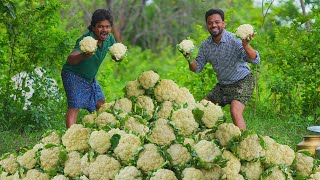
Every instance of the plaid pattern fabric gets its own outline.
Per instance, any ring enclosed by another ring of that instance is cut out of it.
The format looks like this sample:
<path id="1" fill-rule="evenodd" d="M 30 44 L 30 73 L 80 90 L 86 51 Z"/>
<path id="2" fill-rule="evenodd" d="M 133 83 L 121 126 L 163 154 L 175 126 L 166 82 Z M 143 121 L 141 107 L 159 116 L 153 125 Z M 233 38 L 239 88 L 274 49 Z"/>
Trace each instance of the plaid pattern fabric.
<path id="1" fill-rule="evenodd" d="M 256 51 L 257 55 L 255 60 L 249 60 L 245 51 L 242 46 L 242 42 L 239 38 L 235 38 L 233 34 L 224 30 L 221 41 L 217 45 L 213 40 L 211 36 L 204 40 L 200 46 L 198 54 L 196 58 L 197 66 L 197 73 L 202 70 L 206 63 L 210 63 L 215 71 L 220 84 L 231 84 L 236 82 L 248 75 L 250 68 L 247 63 L 249 62 L 253 64 L 257 64 L 260 63 L 260 57 L 258 52 Z"/>
<path id="2" fill-rule="evenodd" d="M 96 104 L 101 100 L 105 98 L 99 84 L 98 83 L 94 78 L 92 82 L 90 82 L 84 78 L 74 73 L 66 71 L 62 71 L 61 76 L 63 81 L 63 85 L 65 90 L 68 102 L 68 108 L 82 108 L 87 110 L 90 112 L 92 112 L 96 110 Z"/>

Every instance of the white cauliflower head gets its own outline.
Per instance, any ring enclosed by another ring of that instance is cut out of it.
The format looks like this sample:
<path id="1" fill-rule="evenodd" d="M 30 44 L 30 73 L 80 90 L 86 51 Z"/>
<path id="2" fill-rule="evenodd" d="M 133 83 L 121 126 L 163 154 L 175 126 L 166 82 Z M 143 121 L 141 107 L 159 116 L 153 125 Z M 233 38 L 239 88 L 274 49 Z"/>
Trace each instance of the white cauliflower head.
<path id="1" fill-rule="evenodd" d="M 110 101 L 112 102 L 106 102 L 99 108 L 98 113 L 101 113 L 107 111 L 109 109 L 111 109 L 114 104 L 114 101 Z"/>
<path id="2" fill-rule="evenodd" d="M 27 151 L 22 155 L 17 157 L 17 162 L 23 167 L 27 169 L 33 169 L 35 166 L 37 162 L 36 159 L 36 154 L 37 150 L 33 149 L 31 149 Z"/>
<path id="3" fill-rule="evenodd" d="M 140 170 L 139 170 L 134 166 L 126 166 L 125 168 L 121 169 L 115 177 L 115 180 L 143 180 L 143 176 Z"/>
<path id="4" fill-rule="evenodd" d="M 74 178 L 81 175 L 81 160 L 80 153 L 76 151 L 73 151 L 68 154 L 68 157 L 64 165 L 64 175 Z"/>
<path id="5" fill-rule="evenodd" d="M 221 178 L 224 174 L 224 173 L 220 166 L 216 165 L 215 164 L 212 168 L 208 169 L 200 169 L 204 176 L 206 180 L 212 179 L 210 180 L 216 180 L 221 179 Z"/>
<path id="6" fill-rule="evenodd" d="M 160 102 L 166 101 L 170 101 L 174 102 L 176 99 L 178 95 L 178 93 L 180 89 L 178 85 L 172 80 L 166 79 L 162 79 L 156 86 L 154 89 L 154 93 L 157 101 Z"/>
<path id="7" fill-rule="evenodd" d="M 296 170 L 298 174 L 305 176 L 309 176 L 312 172 L 312 170 L 314 166 L 314 158 L 303 153 L 298 152 L 297 154 L 296 152 L 296 157 L 295 159 L 296 161 L 294 165 L 294 169 Z"/>
<path id="8" fill-rule="evenodd" d="M 209 163 L 214 162 L 214 161 L 218 156 L 222 154 L 221 150 L 219 148 L 214 142 L 205 140 L 200 140 L 194 147 L 195 151 L 200 160 L 206 163 Z"/>
<path id="9" fill-rule="evenodd" d="M 207 101 L 207 103 L 204 108 L 203 111 L 204 113 L 201 120 L 205 125 L 208 128 L 213 128 L 220 119 L 223 118 L 224 114 L 222 109 L 221 106 L 216 105 L 213 103 L 209 101 Z M 204 101 L 203 99 L 202 102 Z"/>
<path id="10" fill-rule="evenodd" d="M 244 24 L 240 25 L 237 29 L 236 27 L 236 35 L 242 39 L 245 39 L 250 40 L 250 36 L 254 33 L 254 29 L 253 26 L 252 26 L 249 24 Z"/>
<path id="11" fill-rule="evenodd" d="M 182 87 L 177 95 L 176 99 L 175 100 L 176 103 L 179 104 L 191 103 L 195 103 L 195 100 L 193 96 L 187 88 L 183 87 Z"/>
<path id="12" fill-rule="evenodd" d="M 26 178 L 25 176 L 24 180 L 48 180 L 50 179 L 48 174 L 40 172 L 39 170 L 35 169 L 30 169 L 32 170 L 28 170 L 26 174 Z"/>
<path id="13" fill-rule="evenodd" d="M 157 171 L 153 173 L 151 178 L 149 179 L 152 180 L 178 180 L 177 177 L 176 177 L 174 172 L 168 169 L 158 169 Z"/>
<path id="14" fill-rule="evenodd" d="M 94 152 L 92 151 L 87 152 L 83 157 L 82 155 L 81 162 L 81 171 L 85 176 L 89 176 L 89 167 L 92 162 L 94 162 L 95 158 L 94 157 Z"/>
<path id="15" fill-rule="evenodd" d="M 170 101 L 164 101 L 160 106 L 160 108 L 157 114 L 159 118 L 168 119 L 171 114 L 171 112 L 173 109 L 173 103 Z"/>
<path id="16" fill-rule="evenodd" d="M 139 80 L 133 80 L 135 81 L 130 81 L 127 83 L 125 88 L 126 96 L 129 98 L 133 96 L 137 96 L 136 97 L 144 94 L 145 93 L 145 89 L 142 87 L 138 81 Z"/>
<path id="17" fill-rule="evenodd" d="M 145 144 L 144 147 L 144 149 L 139 153 L 137 163 L 137 168 L 140 169 L 145 172 L 148 172 L 161 168 L 161 167 L 165 162 L 165 160 L 159 152 L 157 146 L 154 144 Z"/>
<path id="18" fill-rule="evenodd" d="M 257 134 L 253 134 L 251 135 L 250 135 L 240 142 L 238 148 L 237 147 L 237 152 L 239 156 L 239 158 L 243 160 L 250 161 L 261 157 L 265 155 L 265 151 L 264 150 L 260 144 L 260 140 Z"/>
<path id="19" fill-rule="evenodd" d="M 191 160 L 191 155 L 187 148 L 180 144 L 172 144 L 167 150 L 167 151 L 170 155 L 172 159 L 170 162 L 173 166 L 180 166 L 180 167 L 185 165 L 185 164 Z"/>
<path id="20" fill-rule="evenodd" d="M 117 146 L 114 150 L 114 153 L 118 159 L 120 159 L 122 163 L 127 164 L 129 163 L 129 161 L 134 155 L 142 144 L 139 137 L 135 135 L 126 133 L 126 134 L 119 135 L 121 136 L 121 137 Z"/>
<path id="21" fill-rule="evenodd" d="M 81 40 L 79 44 L 80 46 L 80 50 L 86 53 L 92 53 L 96 51 L 97 47 L 98 40 L 96 40 L 92 37 L 90 36 L 86 36 L 88 37 L 85 37 Z"/>
<path id="22" fill-rule="evenodd" d="M 125 122 L 125 123 L 123 128 L 140 134 L 143 136 L 144 136 L 149 132 L 149 128 L 148 126 L 141 123 L 137 120 L 138 117 L 134 118 L 136 117 L 129 117 Z"/>
<path id="23" fill-rule="evenodd" d="M 117 100 L 116 101 L 114 107 L 115 110 L 121 110 L 125 112 L 127 112 L 127 113 L 132 111 L 132 102 L 127 98 L 122 98 Z"/>
<path id="24" fill-rule="evenodd" d="M 107 132 L 103 130 L 98 130 L 100 131 L 93 131 L 90 136 L 89 140 L 89 144 L 93 150 L 100 154 L 104 154 L 109 149 L 111 145 L 110 138 L 111 138 Z"/>
<path id="25" fill-rule="evenodd" d="M 94 113 L 85 115 L 82 119 L 82 123 L 85 124 L 93 124 L 95 121 L 96 116 L 97 118 L 97 114 L 95 111 Z"/>
<path id="26" fill-rule="evenodd" d="M 2 166 L 2 167 L 7 173 L 14 174 L 18 169 L 19 165 L 17 161 L 17 156 L 15 154 L 11 154 L 7 153 L 8 154 L 4 154 L 1 158 L 0 162 L 0 166 Z"/>
<path id="27" fill-rule="evenodd" d="M 155 85 L 158 81 L 160 77 L 157 73 L 151 70 L 150 71 L 146 71 L 140 74 L 137 80 L 138 80 L 139 84 L 145 89 L 149 89 L 155 86 Z"/>
<path id="28" fill-rule="evenodd" d="M 171 119 L 174 123 L 175 127 L 176 127 L 180 130 L 182 134 L 186 136 L 190 135 L 196 131 L 199 126 L 199 125 L 196 121 L 191 110 L 184 108 L 180 109 L 177 109 L 179 110 L 173 112 L 172 115 Z"/>
<path id="29" fill-rule="evenodd" d="M 41 155 L 40 156 L 40 164 L 43 170 L 48 171 L 56 170 L 60 164 L 59 161 L 60 152 L 60 148 L 58 147 L 51 147 L 46 149 L 46 148 L 40 151 Z"/>
<path id="30" fill-rule="evenodd" d="M 198 169 L 191 167 L 187 168 L 185 168 L 182 172 L 182 180 L 205 180 L 204 174 Z"/>
<path id="31" fill-rule="evenodd" d="M 91 180 L 110 179 L 114 179 L 115 175 L 119 172 L 121 166 L 119 162 L 113 158 L 108 156 L 109 155 L 98 155 L 94 162 L 92 162 L 89 166 L 89 179 Z"/>
<path id="32" fill-rule="evenodd" d="M 267 176 L 263 179 L 266 180 L 293 180 L 292 176 L 287 169 L 282 169 L 282 166 L 280 169 L 280 166 L 276 166 L 272 167 L 266 170 L 265 172 L 270 172 L 270 171 L 272 172 L 267 174 L 263 173 L 262 176 Z"/>
<path id="33" fill-rule="evenodd" d="M 194 45 L 192 41 L 190 40 L 186 40 L 186 39 L 184 40 L 178 44 L 177 45 L 178 50 L 180 51 L 185 55 L 188 53 L 192 53 L 194 49 Z"/>
<path id="34" fill-rule="evenodd" d="M 127 50 L 127 47 L 121 43 L 117 43 L 113 44 L 110 48 L 109 46 L 109 50 L 111 54 L 111 55 L 115 56 L 116 60 L 120 60 L 124 58 L 126 54 Z"/>
<path id="35" fill-rule="evenodd" d="M 108 125 L 115 125 L 119 123 L 116 119 L 114 115 L 110 113 L 106 112 L 102 112 L 102 113 L 98 115 L 98 116 L 95 120 L 95 122 L 99 128 L 102 128 Z"/>
<path id="36" fill-rule="evenodd" d="M 61 175 L 57 175 L 55 176 L 50 180 L 69 180 L 69 178 L 65 176 L 60 174 Z"/>
<path id="37" fill-rule="evenodd" d="M 220 144 L 225 147 L 234 137 L 239 137 L 241 136 L 241 132 L 239 128 L 232 123 L 224 123 L 219 125 L 215 133 L 215 137 L 219 140 Z"/>
<path id="38" fill-rule="evenodd" d="M 247 178 L 251 180 L 258 180 L 263 173 L 264 172 L 264 168 L 260 160 L 256 160 L 258 161 L 246 162 L 241 164 L 241 172 L 246 175 Z"/>
<path id="39" fill-rule="evenodd" d="M 228 160 L 226 166 L 222 168 L 225 174 L 231 175 L 235 175 L 239 174 L 241 166 L 240 160 L 233 154 L 229 151 L 225 150 L 222 155 L 224 159 Z"/>
<path id="40" fill-rule="evenodd" d="M 155 122 L 155 126 L 151 129 L 151 133 L 148 137 L 149 140 L 154 143 L 158 145 L 169 145 L 173 141 L 177 138 L 176 137 L 174 133 L 174 129 L 169 125 L 167 120 L 161 118 L 156 121 Z"/>
<path id="41" fill-rule="evenodd" d="M 85 151 L 89 149 L 88 139 L 89 139 L 91 131 L 89 128 L 85 128 L 81 125 L 79 124 L 75 124 L 71 126 L 62 137 L 62 141 L 63 145 L 67 148 L 65 149 L 70 152 L 71 151 L 77 150 L 78 151 Z"/>
<path id="42" fill-rule="evenodd" d="M 54 131 L 49 131 L 43 135 L 43 138 L 41 139 L 41 143 L 45 144 L 43 145 L 48 144 L 57 144 L 55 145 L 61 144 L 61 140 L 60 133 L 58 131 L 52 130 Z"/>
<path id="43" fill-rule="evenodd" d="M 149 117 L 148 120 L 150 117 L 150 120 L 153 116 L 155 105 L 154 107 L 153 101 L 150 97 L 146 96 L 138 96 L 136 101 L 136 105 L 140 108 L 146 111 L 146 113 Z M 141 113 L 140 115 L 142 115 Z"/>

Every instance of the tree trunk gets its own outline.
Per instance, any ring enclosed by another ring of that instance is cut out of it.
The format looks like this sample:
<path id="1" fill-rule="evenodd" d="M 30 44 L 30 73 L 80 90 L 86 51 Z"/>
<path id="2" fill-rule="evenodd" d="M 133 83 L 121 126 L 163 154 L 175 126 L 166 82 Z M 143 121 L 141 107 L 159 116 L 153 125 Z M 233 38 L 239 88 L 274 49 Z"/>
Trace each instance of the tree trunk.
<path id="1" fill-rule="evenodd" d="M 302 12 L 304 16 L 307 16 L 307 13 L 306 13 L 304 0 L 300 0 L 301 8 L 302 8 Z M 306 29 L 308 31 L 310 31 L 310 21 L 309 20 L 305 23 Z"/>

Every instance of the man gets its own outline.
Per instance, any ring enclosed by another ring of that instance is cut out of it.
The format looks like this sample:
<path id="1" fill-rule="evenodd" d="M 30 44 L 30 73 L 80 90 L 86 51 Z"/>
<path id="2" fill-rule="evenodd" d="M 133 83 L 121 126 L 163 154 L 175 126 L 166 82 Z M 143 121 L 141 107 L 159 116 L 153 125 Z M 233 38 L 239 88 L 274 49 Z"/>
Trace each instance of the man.
<path id="1" fill-rule="evenodd" d="M 99 85 L 95 78 L 98 70 L 107 53 L 109 47 L 116 43 L 111 31 L 113 24 L 113 18 L 109 11 L 102 9 L 97 9 L 92 16 L 91 24 L 88 28 L 89 32 L 85 34 L 77 40 L 76 44 L 69 56 L 68 55 L 67 61 L 64 65 L 61 74 L 68 102 L 68 109 L 66 115 L 66 126 L 67 128 L 76 123 L 78 113 L 80 108 L 87 109 L 90 113 L 100 108 L 105 101 L 105 98 Z M 79 43 L 85 36 L 90 36 L 99 41 L 97 49 L 94 53 L 87 53 L 81 52 Z"/>
<path id="2" fill-rule="evenodd" d="M 216 85 L 207 95 L 205 99 L 223 106 L 230 103 L 230 110 L 233 122 L 236 125 L 241 129 L 246 129 L 246 125 L 243 116 L 243 111 L 245 106 L 252 96 L 254 88 L 254 78 L 247 63 L 258 64 L 260 61 L 259 53 L 250 46 L 249 41 L 251 40 L 241 40 L 233 36 L 233 34 L 225 30 L 224 13 L 221 9 L 211 9 L 206 12 L 205 17 L 207 29 L 211 36 L 202 42 L 197 57 L 193 60 L 190 61 L 191 54 L 184 55 L 188 59 L 190 71 L 198 73 L 202 70 L 206 63 L 210 63 L 215 71 L 219 82 Z M 252 40 L 253 33 L 250 38 Z"/>

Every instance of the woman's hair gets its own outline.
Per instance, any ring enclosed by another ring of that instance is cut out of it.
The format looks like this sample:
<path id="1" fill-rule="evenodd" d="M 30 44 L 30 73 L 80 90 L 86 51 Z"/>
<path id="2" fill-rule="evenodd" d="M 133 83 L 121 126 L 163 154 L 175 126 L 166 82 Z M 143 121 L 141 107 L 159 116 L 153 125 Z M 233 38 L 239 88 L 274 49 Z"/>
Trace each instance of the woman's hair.
<path id="1" fill-rule="evenodd" d="M 215 14 L 219 14 L 221 17 L 222 21 L 224 21 L 224 11 L 220 9 L 210 9 L 206 12 L 205 16 L 205 20 L 207 23 L 207 18 L 212 15 Z"/>
<path id="2" fill-rule="evenodd" d="M 113 18 L 111 14 L 108 10 L 102 9 L 97 9 L 92 15 L 91 24 L 87 27 L 89 31 L 92 31 L 96 24 L 101 21 L 108 20 L 110 23 L 112 27 L 113 25 Z"/>

